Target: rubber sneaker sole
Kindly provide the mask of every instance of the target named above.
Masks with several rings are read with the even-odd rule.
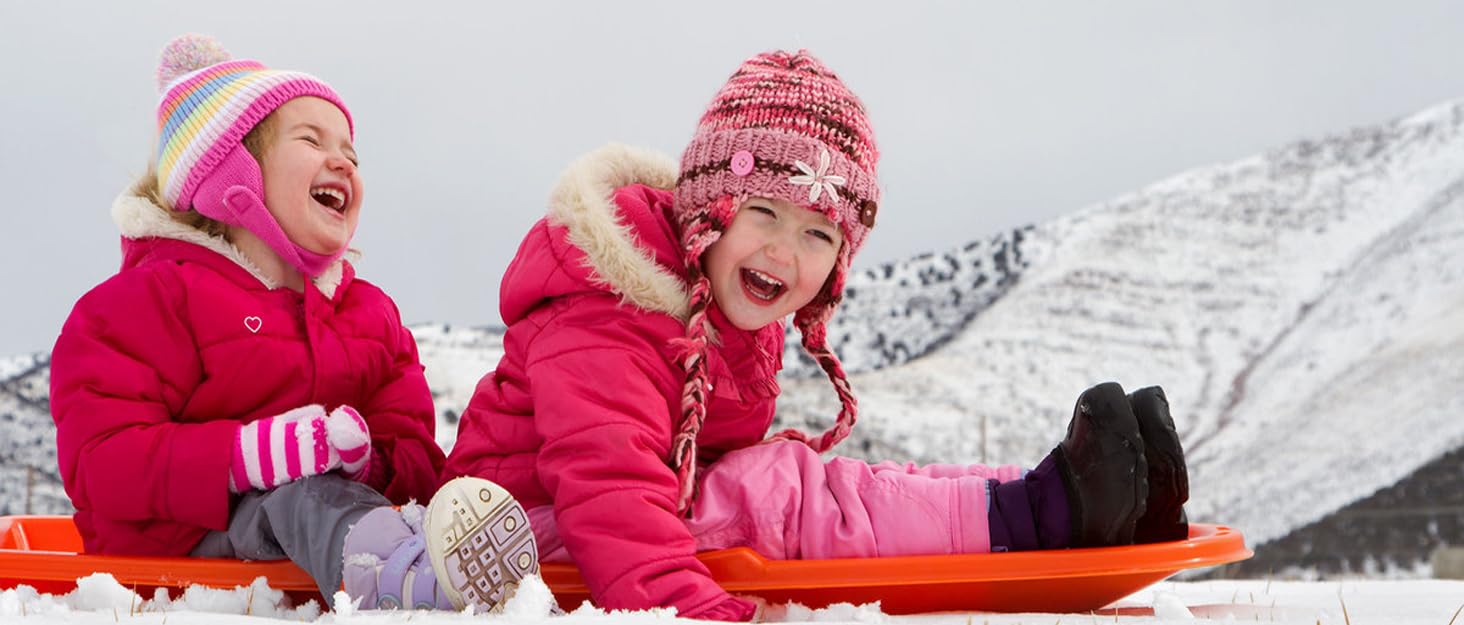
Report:
[[[524,509],[506,490],[490,481],[471,477],[460,477],[445,483],[427,506],[424,527],[428,553],[443,589],[454,606],[460,610],[471,604],[477,613],[501,610],[524,577],[539,572],[537,546]]]

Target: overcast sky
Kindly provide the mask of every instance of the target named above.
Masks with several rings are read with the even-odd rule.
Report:
[[[1052,218],[1200,165],[1243,157],[1293,140],[1386,121],[1464,94],[1464,2],[1007,2],[582,2],[451,3],[249,2],[0,2],[0,186],[9,196],[0,209],[0,275],[4,275],[0,356],[49,349],[74,300],[115,271],[121,255],[108,211],[113,198],[145,169],[152,147],[157,53],[174,36],[191,30],[218,37],[234,55],[316,74],[334,85],[354,112],[366,194],[356,246],[365,252],[358,272],[393,295],[406,321],[497,326],[497,280],[564,166],[578,155],[612,140],[679,154],[712,95],[742,59],[766,49],[806,47],[825,60],[868,105],[881,149],[882,217],[856,266],[962,245],[1005,228]]]

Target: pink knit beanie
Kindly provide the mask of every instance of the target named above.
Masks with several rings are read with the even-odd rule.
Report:
[[[300,72],[273,70],[254,60],[233,60],[219,42],[203,35],[186,34],[175,39],[164,48],[157,71],[160,99],[157,113],[158,135],[156,166],[162,197],[176,211],[192,210],[229,225],[244,227],[269,245],[282,258],[308,276],[317,276],[345,252],[345,247],[331,254],[319,254],[291,242],[263,203],[264,191],[260,166],[241,144],[244,136],[269,114],[294,97],[309,96],[325,99],[339,108],[352,125],[350,113],[335,91],[318,78]]]
[[[681,344],[687,376],[682,399],[683,419],[673,443],[671,462],[681,476],[680,510],[688,511],[695,489],[696,437],[705,418],[707,379],[704,356],[708,339],[706,309],[711,302],[711,286],[701,267],[702,255],[724,232],[741,202],[751,197],[778,198],[823,214],[841,229],[844,239],[831,276],[819,294],[793,316],[805,349],[820,364],[838,393],[842,407],[834,426],[815,439],[795,430],[782,431],[773,438],[803,441],[822,454],[848,435],[857,417],[857,404],[837,356],[828,348],[825,325],[841,300],[850,262],[874,225],[880,197],[876,174],[878,152],[863,104],[832,71],[806,51],[792,53],[777,51],[757,55],[744,62],[712,100],[681,160],[674,198],[691,286],[691,304],[686,337]]]

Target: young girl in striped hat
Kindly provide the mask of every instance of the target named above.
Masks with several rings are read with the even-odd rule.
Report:
[[[491,492],[506,510],[525,510],[544,561],[574,561],[599,605],[606,608],[676,607],[684,618],[750,620],[756,606],[719,588],[695,553],[744,545],[772,558],[844,558],[1113,545],[1183,536],[1184,464],[1162,394],[1156,387],[1128,396],[1114,383],[1084,392],[1065,440],[1031,472],[1012,466],[870,464],[847,458],[820,459],[854,426],[858,405],[845,373],[826,340],[826,324],[840,301],[851,261],[881,214],[876,145],[863,105],[832,71],[806,52],[772,52],[746,60],[713,99],[678,164],[651,152],[610,145],[572,164],[551,196],[549,213],[526,236],[501,285],[501,313],[508,326],[502,361],[482,380],[463,415],[446,474],[442,497]],[[774,416],[786,318],[791,314],[804,348],[824,370],[843,406],[831,429],[817,437],[790,430],[767,437]],[[474,527],[447,512],[428,515],[429,544],[438,526]],[[497,588],[514,580],[484,576],[483,585]]]
[[[166,47],[158,73],[157,149],[148,174],[114,201],[111,213],[122,234],[122,269],[76,302],[52,354],[51,400],[61,474],[76,511],[74,519],[88,553],[293,560],[313,576],[326,599],[343,586],[367,608],[401,606],[453,607],[425,558],[420,506],[391,507],[432,497],[445,459],[434,438],[435,414],[414,341],[390,297],[357,276],[345,255],[361,214],[363,191],[350,112],[332,88],[309,74],[269,69],[256,61],[232,60],[212,38],[185,35]]]

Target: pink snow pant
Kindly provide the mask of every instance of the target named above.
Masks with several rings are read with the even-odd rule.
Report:
[[[813,559],[971,553],[990,551],[987,479],[1004,482],[1020,478],[1024,469],[1015,465],[998,466],[937,464],[922,466],[885,462],[874,464],[838,456],[824,463],[808,446],[793,441],[755,445],[729,453],[701,473],[699,494],[687,525],[701,551],[747,546],[771,559]],[[571,561],[558,535],[551,506],[539,506],[528,512],[544,562]]]

